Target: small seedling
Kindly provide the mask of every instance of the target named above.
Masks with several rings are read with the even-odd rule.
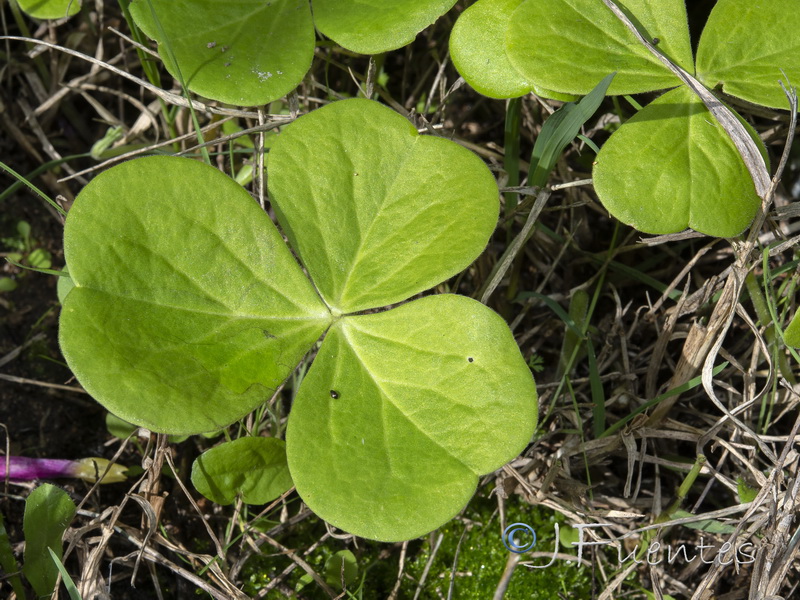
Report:
[[[239,494],[243,501],[249,504],[264,504],[273,500],[291,488],[293,484],[287,465],[285,443],[280,439],[260,437],[244,437],[217,446],[203,453],[193,464],[191,479],[196,489],[206,497],[219,504],[231,504]]]
[[[26,221],[18,221],[17,226],[17,237],[0,238],[0,244],[12,251],[2,253],[8,262],[24,269],[28,268],[48,270],[51,266],[52,256],[46,249],[39,247],[37,241],[32,238],[30,224]],[[0,277],[0,292],[13,291],[17,286],[17,281],[9,277]]]
[[[43,484],[35,489],[26,500],[23,527],[25,542],[23,573],[39,597],[52,595],[59,575],[59,570],[48,549],[52,551],[57,559],[61,560],[63,551],[62,536],[75,515],[76,507],[66,492],[50,484]]]

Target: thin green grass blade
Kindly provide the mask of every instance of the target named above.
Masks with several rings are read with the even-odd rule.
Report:
[[[590,375],[590,385],[593,403],[593,432],[596,439],[602,434],[605,427],[605,398],[602,384],[600,377],[595,352],[588,331],[590,323],[605,284],[605,280],[608,272],[609,264],[613,259],[617,243],[619,231],[619,224],[615,224],[607,258],[600,268],[599,277],[595,286],[581,329],[583,336],[586,341]]]
[[[614,434],[621,429],[634,418],[667,398],[681,394],[702,384],[702,377],[698,376],[685,383],[670,390],[648,401],[633,411],[627,416],[613,424],[598,437],[607,437]],[[714,368],[712,372],[712,376],[716,376],[725,368],[730,364],[726,361]]]
[[[520,292],[514,300],[519,301],[530,298],[534,298],[542,301],[547,306],[567,325],[568,329],[578,337],[582,337],[583,333],[580,326],[573,319],[556,301],[542,294],[534,292]]]
[[[567,364],[575,349],[586,338],[582,333],[587,314],[589,302],[588,294],[583,290],[576,290],[570,301],[569,310],[569,315],[577,326],[573,328],[568,325],[565,332],[561,350],[557,372],[556,379],[560,379],[565,374],[570,374],[567,370]]]
[[[623,97],[632,105],[637,111],[642,109],[642,108],[641,104],[636,101],[631,95],[624,95]]]
[[[600,149],[593,141],[582,134],[577,134],[577,138],[582,141],[593,150],[595,154],[599,153]]]
[[[17,267],[28,271],[32,271],[43,274],[51,275],[59,277],[69,277],[68,272],[61,270],[45,269],[28,266],[22,264],[7,257],[4,259],[9,263]]]
[[[508,179],[506,185],[510,187],[518,186],[520,179],[520,132],[521,98],[513,98],[508,101],[506,112],[504,132],[504,166]],[[508,191],[505,195],[505,216],[507,220],[507,243],[511,242],[511,228],[514,222],[510,218],[518,203],[518,194]]]
[[[592,499],[592,489],[591,491],[592,482],[589,461],[586,451],[583,420],[580,415],[580,410],[578,405],[576,396],[573,389],[571,381],[567,376],[562,380],[566,382],[567,391],[571,400],[575,415],[578,421],[578,431],[581,441],[582,455],[584,462],[584,467],[587,480],[587,484],[589,487],[589,495]]]
[[[83,600],[75,584],[66,570],[62,562],[51,548],[47,547],[52,559],[60,573],[62,578],[62,581],[69,595],[71,600]]]
[[[558,158],[569,143],[576,137],[584,123],[593,115],[604,98],[607,90],[615,74],[614,72],[604,78],[593,90],[577,103],[567,103],[549,117],[545,122],[540,133],[535,142],[531,160],[529,184],[533,186],[544,186]]]
[[[596,354],[591,339],[587,335],[586,343],[589,372],[590,386],[593,404],[593,434],[595,439],[601,437],[605,429],[606,420],[605,409],[605,396],[597,364]]]
[[[24,177],[12,169],[0,160],[0,168],[8,173],[18,181],[25,185],[48,203],[63,216],[66,216],[66,211],[48,196]]]
[[[146,0],[154,22],[159,31],[159,34],[168,53],[171,61],[174,64],[183,93],[187,100],[189,100],[188,106],[200,149],[206,164],[212,165],[211,159],[208,150],[205,145],[205,140],[203,136],[199,121],[192,105],[190,93],[169,40],[157,15],[151,0]]]
[[[148,41],[135,22],[131,15],[129,10],[130,0],[119,0],[119,4],[126,22],[133,38],[137,42],[143,47],[147,47]],[[162,87],[160,74],[151,57],[145,54],[146,53],[137,47],[136,51],[139,58],[142,68],[150,83],[158,87]],[[161,100],[162,108],[166,107]]]
[[[0,202],[2,202],[24,185],[26,180],[30,181],[42,173],[49,171],[51,168],[72,160],[89,157],[89,153],[84,153],[64,157],[46,162],[27,174],[21,179],[17,181],[4,190],[0,195]]]

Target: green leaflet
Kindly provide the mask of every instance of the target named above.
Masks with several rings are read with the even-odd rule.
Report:
[[[250,0],[133,0],[130,9],[132,17],[145,34],[158,42],[160,55],[170,73],[197,94],[227,103],[242,106],[264,105],[289,93],[300,83],[310,67],[315,47],[315,26],[324,34],[351,51],[367,54],[377,54],[398,48],[411,42],[417,34],[453,6],[456,0],[395,0],[391,3],[329,0],[315,0],[312,7],[308,0],[275,0],[254,2]]]
[[[679,83],[676,77],[647,50],[636,39],[600,0],[525,0],[512,14],[506,36],[506,51],[511,62],[519,73],[535,86],[565,93],[583,95],[591,91],[600,79],[612,72],[618,73],[609,90],[611,95],[637,93],[672,87]],[[624,4],[638,19],[650,38],[659,38],[659,48],[684,69],[692,71],[692,56],[684,0],[630,0]]]
[[[215,169],[187,158],[151,157],[122,163],[95,178],[78,196],[65,224],[65,257],[75,286],[64,300],[60,330],[61,350],[83,386],[113,413],[130,422],[166,433],[197,433],[216,430],[243,416],[268,398],[327,327],[331,317],[265,213],[239,185]]]
[[[324,573],[328,584],[338,589],[342,589],[342,580],[346,585],[351,585],[356,581],[358,574],[358,566],[356,557],[350,550],[342,550],[337,552],[326,561]]]
[[[343,2],[339,0],[313,0],[313,7],[315,24],[322,33],[347,49],[363,54],[376,54],[399,48],[413,41],[417,34],[431,24],[454,5],[456,0],[394,0],[387,2],[380,0],[352,0]]]
[[[57,297],[59,302],[63,304],[64,300],[69,292],[74,288],[74,285],[66,270],[62,276],[58,277],[57,284]]]
[[[77,14],[81,8],[82,0],[17,0],[19,6],[25,13],[34,18],[39,19],[60,19]]]
[[[718,0],[702,33],[697,54],[697,76],[710,87],[721,85],[726,93],[750,102],[784,110],[788,108],[787,99],[778,82],[787,79],[791,85],[797,85],[800,79],[800,6],[793,0]]]
[[[758,164],[753,165],[759,184],[754,187],[739,152],[729,142],[730,135],[741,136],[741,131],[726,132],[693,94],[680,87],[639,112],[612,135],[600,154],[593,173],[597,195],[613,216],[647,233],[673,233],[688,227],[707,234],[726,237],[740,234],[754,218],[768,176]],[[505,55],[510,63],[504,74],[480,79],[478,64],[496,59],[500,51],[493,28],[494,45],[480,38],[471,47],[465,39],[454,53],[471,57],[457,68],[485,94],[501,96],[515,91],[503,87],[503,76],[510,79],[521,76],[534,90],[544,88],[560,93],[586,94],[601,76],[617,71],[609,94],[638,93],[681,85],[679,79],[635,37],[601,0],[523,0],[509,17],[506,13],[512,2],[480,0],[458,20],[473,28],[474,15],[481,14],[485,22],[495,17],[494,29],[505,29]],[[720,0],[715,6],[699,42],[696,73],[701,84],[713,88],[721,86],[726,93],[767,106],[784,107],[788,104],[778,81],[784,73],[790,83],[800,78],[799,43],[795,34],[800,27],[800,14],[791,0],[766,1]],[[689,39],[685,5],[682,0],[651,1],[633,0],[617,4],[641,33],[664,57],[691,74],[695,71]],[[532,181],[542,184],[542,173],[533,173]],[[754,138],[763,155],[763,145]]]
[[[342,318],[327,336],[292,408],[287,431],[287,456],[297,491],[314,511],[334,525],[363,537],[388,541],[417,537],[455,516],[473,494],[480,475],[496,469],[526,447],[538,416],[533,380],[503,319],[480,303],[462,296],[440,295],[416,300],[387,312]],[[336,484],[346,479],[348,487]]]
[[[279,221],[322,296],[335,313],[349,313],[399,302],[440,282],[466,268],[483,250],[496,224],[499,207],[497,186],[487,167],[472,152],[441,138],[419,135],[405,118],[374,102],[356,99],[331,104],[302,118],[281,134],[270,154],[267,182]]]
[[[800,348],[800,311],[796,312],[788,326],[786,328],[783,335],[784,340],[787,345],[796,348]]]
[[[268,3],[242,0],[134,0],[130,7],[131,14],[144,33],[159,42],[159,53],[170,73],[178,79],[178,68],[188,88],[199,95],[236,105],[262,105],[286,94],[296,87],[312,64],[315,35],[308,0],[272,0]],[[155,22],[150,3],[161,27]],[[161,39],[160,31],[164,32],[166,39]]]
[[[204,453],[193,462],[191,480],[196,489],[207,498],[219,504],[231,504],[235,499],[240,493],[243,501],[249,504],[264,504],[273,500],[292,487],[292,480],[287,466],[285,444],[281,439],[259,437],[243,437],[214,447]]]
[[[658,234],[680,231],[688,227],[712,236],[729,237],[737,235],[748,226],[760,204],[752,179],[730,138],[697,97],[687,87],[680,87],[663,95],[638,112],[605,143],[597,157],[593,173],[595,188],[605,207],[617,218],[643,232]]]

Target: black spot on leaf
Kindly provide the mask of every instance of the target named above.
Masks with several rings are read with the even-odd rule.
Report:
[[[340,398],[339,397],[339,393],[335,390],[330,390],[330,394],[331,398],[336,399]]]

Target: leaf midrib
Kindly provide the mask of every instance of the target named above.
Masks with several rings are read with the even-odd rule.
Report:
[[[367,227],[365,231],[359,230],[359,239],[356,254],[351,262],[346,278],[341,288],[335,303],[337,307],[342,308],[342,299],[346,298],[349,286],[351,285],[353,273],[357,270],[357,267],[364,256],[364,242],[368,239],[376,223],[381,220],[381,214],[385,207],[396,182],[401,175],[412,158],[413,151],[422,138],[418,133],[407,148],[393,177],[385,187],[385,192],[380,202],[380,206]]]

